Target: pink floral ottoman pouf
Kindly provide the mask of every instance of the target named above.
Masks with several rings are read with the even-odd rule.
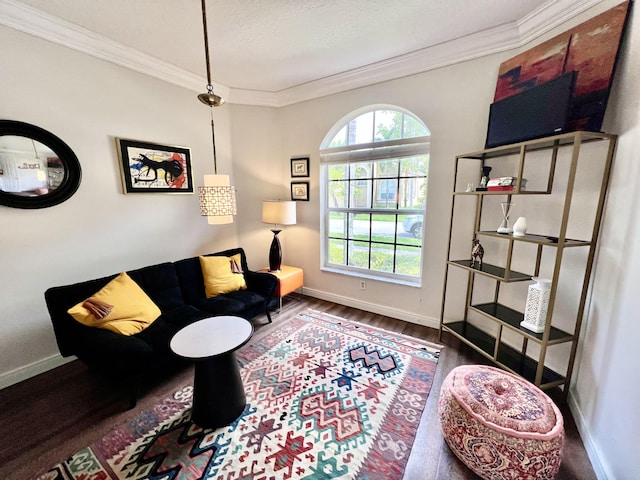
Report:
[[[563,419],[559,410],[550,398],[536,386],[520,377],[493,367],[476,365],[455,367],[444,380],[439,398],[438,409],[443,435],[450,448],[459,459],[484,480],[552,479],[558,471],[561,462],[564,437]]]

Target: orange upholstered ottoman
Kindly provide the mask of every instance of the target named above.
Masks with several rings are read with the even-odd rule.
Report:
[[[549,397],[533,384],[513,374],[488,366],[471,365],[458,367],[452,370],[443,382],[438,404],[441,427],[446,442],[457,457],[484,480],[551,479],[556,475],[561,462],[564,437],[563,419],[559,410]]]

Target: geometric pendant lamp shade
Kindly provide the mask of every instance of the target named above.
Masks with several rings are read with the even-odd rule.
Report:
[[[205,186],[198,187],[200,208],[201,215],[208,217],[208,224],[226,224],[233,223],[233,215],[237,214],[236,209],[235,188],[229,185],[229,175],[204,175],[204,180]]]

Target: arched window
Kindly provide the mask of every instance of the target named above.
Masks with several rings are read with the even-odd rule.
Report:
[[[338,122],[325,138],[321,146],[321,204],[323,221],[321,226],[322,242],[322,269],[370,278],[419,286],[421,279],[423,228],[426,200],[430,137],[430,132],[418,118],[406,110],[390,106],[373,106],[352,113]]]

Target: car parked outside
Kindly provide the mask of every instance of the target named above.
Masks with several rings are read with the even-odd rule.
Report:
[[[403,221],[402,225],[405,232],[410,233],[413,237],[418,238],[422,238],[423,232],[423,215],[407,215]]]

